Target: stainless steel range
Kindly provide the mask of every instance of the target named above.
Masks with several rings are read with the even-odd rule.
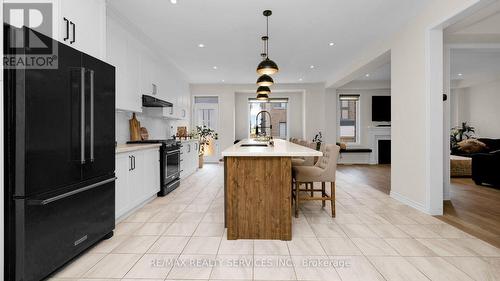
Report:
[[[132,141],[127,143],[161,143],[162,145],[160,148],[160,180],[161,188],[159,192],[158,191],[158,196],[164,196],[177,188],[180,184],[180,167],[181,157],[180,159],[181,151],[181,142],[174,140],[147,140],[143,141]]]

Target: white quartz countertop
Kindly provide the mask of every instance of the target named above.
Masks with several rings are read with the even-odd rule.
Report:
[[[189,139],[185,140],[187,139],[183,139],[179,141],[182,143],[195,142],[199,142],[199,139]]]
[[[322,156],[322,152],[317,151],[312,149],[283,140],[279,139],[274,139],[274,146],[260,147],[242,147],[241,144],[267,144],[267,143],[250,140],[246,139],[241,141],[225,150],[221,153],[223,157],[309,157]]]
[[[157,149],[163,144],[156,143],[154,144],[121,144],[117,145],[115,152],[118,153],[122,153],[135,151],[142,150],[153,149]]]

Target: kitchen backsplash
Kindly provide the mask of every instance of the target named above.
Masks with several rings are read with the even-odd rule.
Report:
[[[183,123],[183,121],[168,120],[160,118],[155,118],[148,116],[144,114],[136,114],[136,116],[141,125],[141,127],[145,127],[148,131],[150,139],[170,139],[176,130],[178,123]],[[130,140],[129,120],[133,117],[131,112],[116,111],[116,140],[118,144],[123,144]]]

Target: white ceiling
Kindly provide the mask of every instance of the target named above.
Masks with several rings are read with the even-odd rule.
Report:
[[[390,62],[383,65],[372,71],[369,71],[356,79],[354,80],[363,81],[384,81],[391,80],[391,64]]]
[[[451,76],[454,88],[463,87],[469,87],[480,83],[484,83],[500,79],[500,49],[496,48],[491,48],[487,49],[451,49]]]
[[[191,83],[219,83],[223,80],[227,83],[253,83],[257,77],[255,69],[260,60],[261,46],[260,38],[265,31],[265,19],[262,15],[263,10],[270,9],[274,12],[270,19],[270,58],[277,62],[281,71],[275,78],[278,83],[309,82],[324,82],[328,76],[354,59],[362,50],[378,40],[383,40],[395,32],[429,2],[429,0],[313,0],[275,0],[271,1],[257,0],[238,1],[234,0],[180,0],[174,5],[168,0],[108,0],[109,7],[124,16],[155,42],[172,62],[185,73]],[[198,48],[198,43],[203,43],[206,48]],[[334,42],[336,46],[330,47],[329,42]]]
[[[448,27],[445,30],[445,43],[448,44],[493,44],[500,44],[500,1],[496,1],[481,9]]]

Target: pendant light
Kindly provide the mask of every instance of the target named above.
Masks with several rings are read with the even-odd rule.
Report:
[[[257,81],[257,85],[262,86],[266,86],[268,87],[274,84],[274,81],[271,76],[265,74],[261,76],[260,76]]]
[[[265,86],[259,86],[257,90],[257,94],[266,94],[266,95],[271,93],[271,91],[269,87]]]
[[[262,101],[267,101],[269,100],[269,96],[266,94],[258,94],[256,98],[257,100]]]
[[[265,46],[265,52],[266,56],[264,60],[258,65],[257,69],[257,73],[261,75],[272,75],[278,72],[280,70],[279,69],[276,63],[270,59],[269,58],[269,42],[268,44],[269,38],[269,16],[273,15],[272,14],[272,11],[268,10],[264,10],[263,14],[266,18],[266,34],[267,35],[262,38],[264,42]]]

